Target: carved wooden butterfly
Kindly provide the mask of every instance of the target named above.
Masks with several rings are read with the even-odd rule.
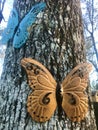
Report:
[[[53,114],[57,106],[57,101],[56,92],[57,84],[55,80],[52,76],[51,74],[42,64],[35,60],[30,58],[25,58],[21,60],[21,64],[25,69],[27,73],[28,77],[28,81],[29,85],[33,90],[33,92],[28,96],[27,105],[27,109],[33,119],[34,120],[38,122],[44,122],[50,119],[50,118]],[[74,122],[79,122],[84,119],[85,116],[88,111],[88,98],[85,92],[87,85],[89,74],[89,73],[92,69],[92,65],[89,63],[82,63],[78,65],[65,77],[65,78],[61,84],[61,91],[62,101],[61,105],[68,118]]]

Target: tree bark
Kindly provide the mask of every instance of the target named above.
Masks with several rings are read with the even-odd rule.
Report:
[[[94,106],[94,109],[96,121],[97,128],[98,130],[98,115],[97,117],[98,113],[98,102],[93,102]]]
[[[81,62],[83,62],[86,60],[85,53],[85,46],[83,34],[83,31],[81,15],[80,2],[79,0],[45,0],[47,6],[43,13],[39,16],[36,22],[35,26],[32,27],[32,31],[29,37],[24,46],[19,49],[15,49],[12,44],[13,42],[13,38],[8,42],[5,57],[2,76],[1,75],[0,88],[0,124],[1,122],[0,129],[3,130],[92,130],[96,130],[95,118],[94,113],[93,107],[90,100],[90,89],[88,89],[89,101],[89,111],[85,120],[80,123],[72,123],[69,119],[58,121],[57,112],[55,112],[51,119],[45,123],[37,123],[32,120],[30,116],[27,112],[26,106],[27,98],[31,91],[27,84],[27,80],[25,72],[21,69],[20,60],[24,57],[31,57],[37,60],[47,67],[56,80],[62,82],[65,77],[72,69],[74,67]],[[35,3],[39,1],[39,0],[32,1],[28,0],[15,0],[14,6],[17,10],[19,14],[19,21],[23,20],[22,19]]]

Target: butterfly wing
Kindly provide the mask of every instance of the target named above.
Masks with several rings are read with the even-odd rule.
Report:
[[[2,35],[2,38],[0,42],[3,44],[5,44],[13,37],[16,26],[17,28],[18,22],[18,13],[16,9],[14,7],[13,10],[12,10],[10,15],[9,18],[7,26],[4,31]]]
[[[33,119],[34,120],[38,122],[44,122],[50,119],[50,117],[51,117],[55,110],[57,105],[56,102],[55,91],[56,93],[56,83],[54,79],[48,70],[40,63],[35,60],[29,58],[25,58],[21,60],[21,64],[25,69],[27,73],[28,77],[28,81],[29,85],[33,90],[33,92],[28,96],[27,105],[27,109]]]
[[[18,28],[15,34],[13,41],[13,45],[15,48],[19,48],[23,46],[28,38],[30,34],[32,29],[32,25],[35,23],[37,16],[46,6],[47,5],[43,2],[41,2],[37,4],[32,7],[29,13],[27,13],[27,14],[22,20],[20,23]]]
[[[85,116],[88,110],[88,98],[85,91],[86,90],[89,74],[89,73],[92,69],[92,65],[88,63],[83,63],[79,65],[74,68],[66,77],[62,83],[62,92],[63,98],[62,103],[62,107],[65,112],[69,118],[70,119],[74,122],[79,122],[84,119]]]

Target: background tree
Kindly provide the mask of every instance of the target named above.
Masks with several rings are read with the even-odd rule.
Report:
[[[53,115],[51,119],[45,123],[40,124],[33,121],[27,112],[26,108],[26,104],[27,98],[30,92],[31,91],[26,82],[26,76],[20,65],[20,60],[24,57],[31,57],[37,60],[45,65],[50,71],[55,78],[61,81],[70,70],[75,66],[81,62],[85,62],[85,53],[84,42],[82,22],[81,16],[80,1],[78,0],[45,0],[47,6],[43,13],[40,13],[35,23],[31,28],[31,32],[29,38],[26,40],[25,45],[18,49],[16,49],[12,46],[14,35],[10,38],[7,44],[7,48],[5,53],[5,57],[2,76],[1,75],[0,88],[0,125],[0,130],[9,130],[13,129],[22,130],[39,130],[37,129],[53,130],[57,129],[58,130],[62,129],[65,130],[78,130],[76,129],[85,130],[92,130],[92,129],[96,130],[95,119],[92,105],[90,99],[90,89],[88,89],[89,101],[89,111],[87,116],[85,120],[80,123],[72,123],[69,119],[58,121],[57,112]],[[18,11],[19,23],[29,11],[34,4],[40,0],[33,1],[27,0],[15,0],[13,7]],[[15,31],[18,29],[16,27]]]
[[[85,33],[86,49],[87,59],[91,61],[90,62],[94,65],[95,71],[94,69],[94,74],[95,72],[97,76],[94,79],[92,83],[92,90],[93,90],[92,92],[93,94],[93,91],[98,90],[98,51],[97,47],[98,41],[96,40],[96,36],[98,29],[97,25],[98,23],[98,2],[94,0],[82,0],[83,4],[85,5],[83,11],[83,15],[84,29]],[[97,128],[98,126],[98,121],[97,123],[98,118],[98,114],[97,111],[98,105],[97,101],[95,102],[94,103],[94,108],[96,120]]]
[[[86,48],[87,52],[86,50],[87,54],[86,52],[87,56],[87,59],[94,65],[95,69],[95,70],[98,74],[98,51],[97,47],[98,41],[96,40],[96,36],[98,29],[97,25],[98,23],[98,2],[94,0],[82,0],[84,6],[83,7],[83,18],[84,26],[85,34],[86,46],[87,50]]]

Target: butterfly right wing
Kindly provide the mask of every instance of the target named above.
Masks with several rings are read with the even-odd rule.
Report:
[[[68,117],[74,122],[79,122],[84,119],[84,116],[85,118],[87,111],[88,113],[88,99],[85,89],[86,91],[89,75],[89,74],[92,69],[92,65],[88,63],[83,63],[81,64],[76,66],[66,77],[62,83],[62,94],[63,98],[62,105],[63,109]]]
[[[25,58],[21,60],[21,64],[25,69],[27,73],[28,77],[29,86],[33,89],[33,92],[28,96],[27,105],[27,109],[33,119],[34,120],[38,122],[44,122],[50,119],[50,118],[54,112],[56,108],[57,105],[56,100],[56,93],[55,95],[56,89],[56,83],[54,79],[48,70],[40,63],[35,60],[29,58]]]

